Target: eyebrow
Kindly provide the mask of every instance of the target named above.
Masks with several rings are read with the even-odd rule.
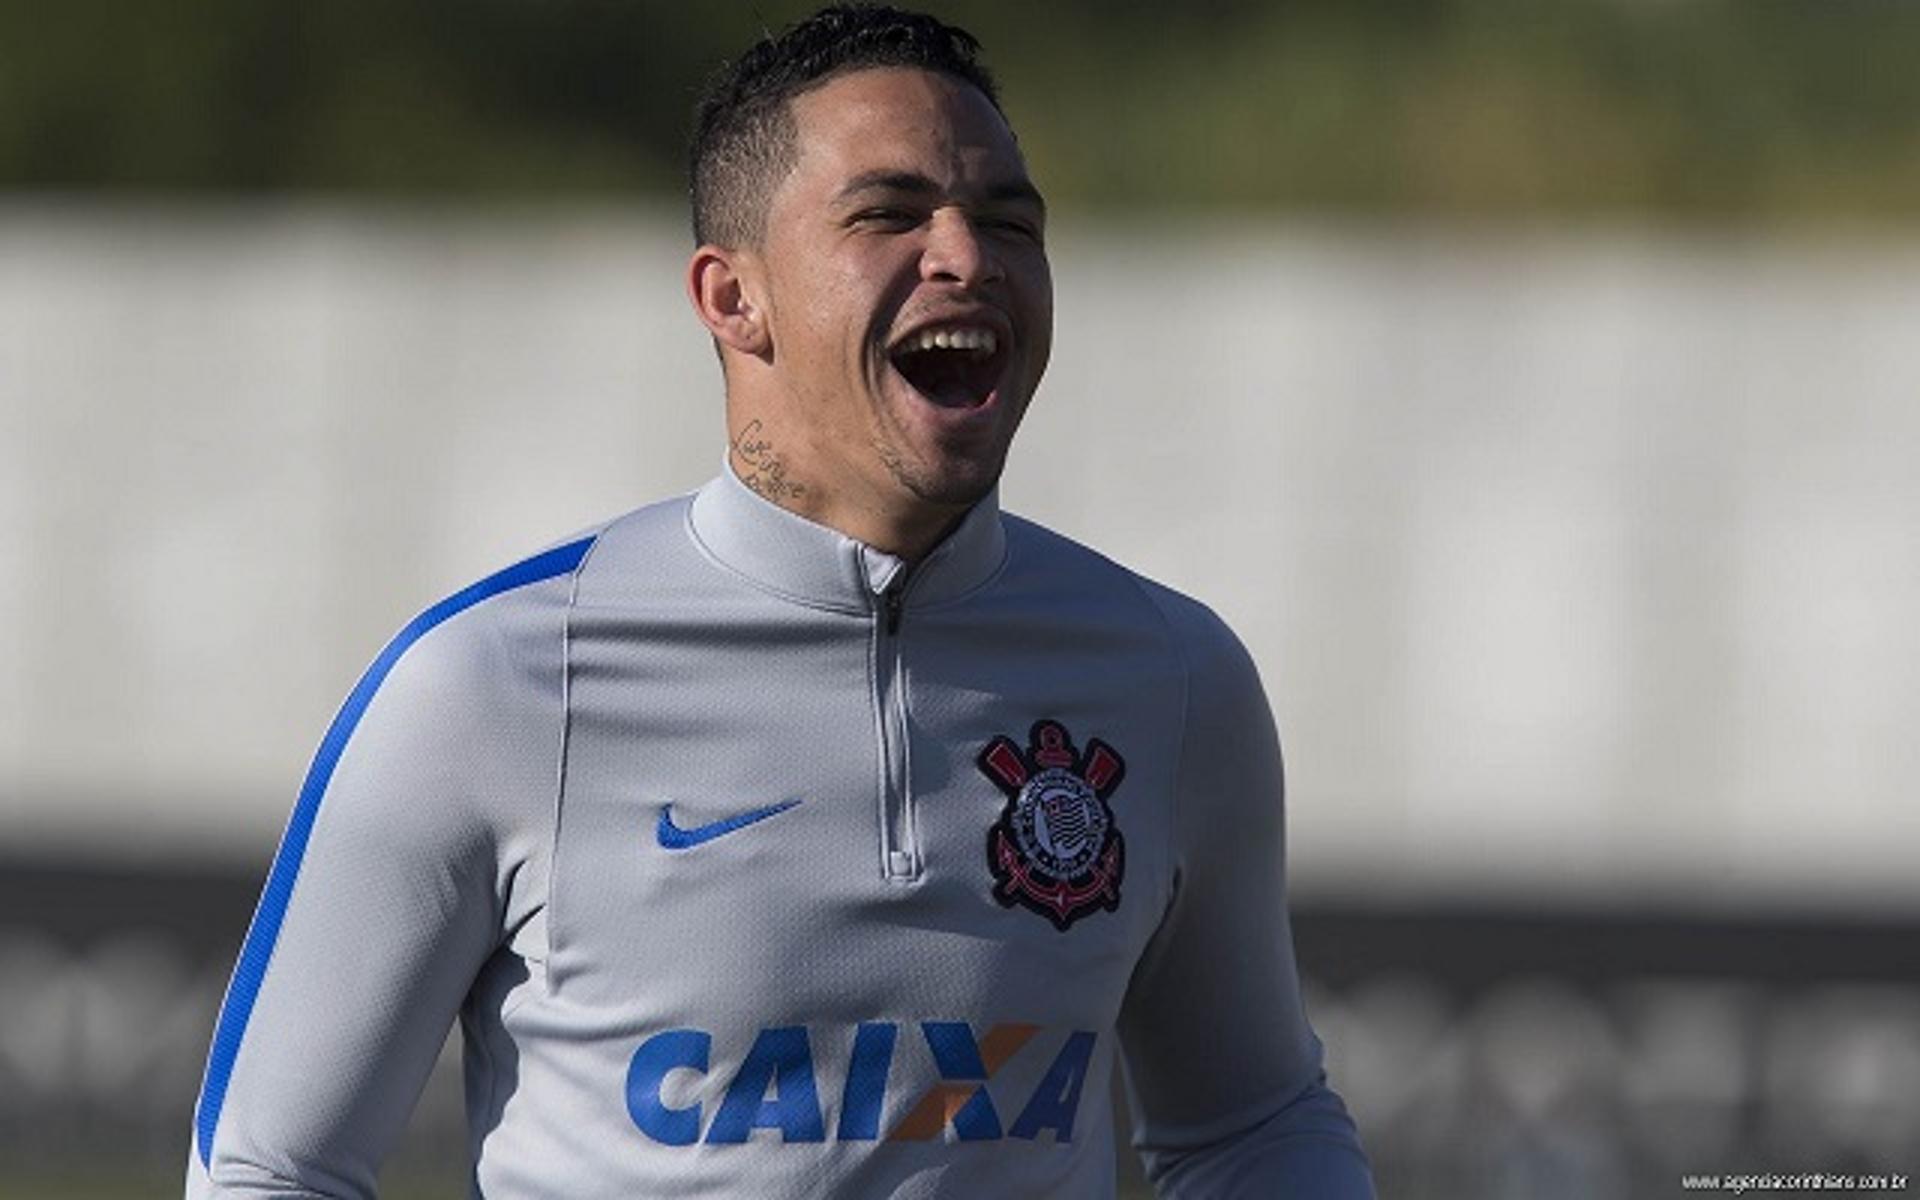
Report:
[[[865,172],[856,176],[841,188],[836,199],[843,202],[862,192],[881,190],[923,195],[937,194],[942,190],[934,180],[916,172],[882,168]],[[1005,180],[990,184],[984,189],[983,196],[988,201],[1028,202],[1045,211],[1046,205],[1044,197],[1032,183],[1024,178]]]

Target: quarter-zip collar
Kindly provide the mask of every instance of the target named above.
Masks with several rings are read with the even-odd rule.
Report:
[[[693,535],[716,560],[764,588],[800,602],[859,612],[873,612],[875,597],[904,576],[904,560],[782,508],[749,489],[735,474],[730,462],[723,462],[723,472],[694,494],[689,519]],[[910,610],[963,595],[984,584],[999,568],[1007,552],[996,489],[973,506],[961,521],[913,570],[911,586],[903,599]]]

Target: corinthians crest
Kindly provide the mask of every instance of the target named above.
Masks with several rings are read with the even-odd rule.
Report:
[[[1029,746],[1024,752],[1008,736],[996,736],[976,758],[981,769],[1009,798],[998,820],[988,831],[987,851],[996,900],[1009,907],[1019,903],[1047,917],[1062,931],[1093,910],[1118,908],[1124,865],[1124,844],[1106,800],[1122,781],[1126,766],[1118,753],[1097,738],[1090,740],[1084,754],[1076,749],[1064,725],[1043,719],[1032,726]]]

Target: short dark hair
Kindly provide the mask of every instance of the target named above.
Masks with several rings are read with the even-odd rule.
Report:
[[[976,57],[980,44],[970,33],[927,15],[874,4],[835,4],[757,43],[738,59],[721,67],[710,79],[696,107],[690,147],[690,194],[695,241],[729,246],[756,245],[764,230],[768,197],[797,160],[797,133],[789,106],[793,97],[837,75],[866,68],[907,67],[943,73],[975,87],[999,110],[998,93],[991,75]]]

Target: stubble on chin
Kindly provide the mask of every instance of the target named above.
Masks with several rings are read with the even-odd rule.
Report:
[[[943,464],[938,448],[929,455],[915,453],[916,445],[898,415],[878,404],[869,416],[868,433],[870,448],[889,475],[900,487],[924,503],[960,512],[972,507],[991,492],[1000,480],[1013,438],[1012,432],[996,447],[971,454],[957,454]],[[874,395],[885,394],[877,386]],[[1024,416],[1025,401],[1019,406]]]
[[[994,489],[1004,468],[1005,456],[1004,452],[991,462],[967,463],[966,469],[943,471],[927,464],[908,461],[887,439],[875,437],[874,448],[882,464],[898,484],[923,502],[957,510],[970,508]]]

